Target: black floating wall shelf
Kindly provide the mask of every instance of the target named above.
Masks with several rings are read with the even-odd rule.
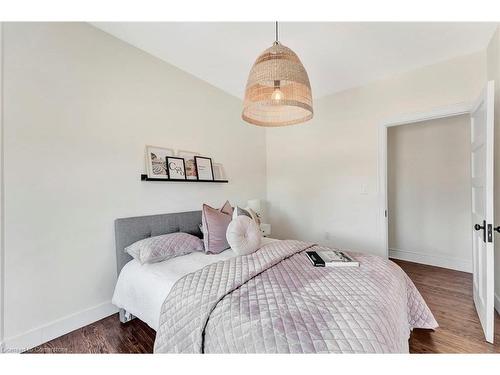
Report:
[[[149,181],[170,182],[177,182],[198,183],[228,183],[228,180],[172,180],[168,179],[150,178],[145,174],[141,174],[141,181]]]

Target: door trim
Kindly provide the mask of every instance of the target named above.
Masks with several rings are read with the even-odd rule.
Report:
[[[386,217],[386,211],[388,210],[387,177],[387,132],[389,127],[411,124],[437,119],[462,115],[471,113],[474,103],[468,102],[462,102],[453,105],[436,108],[430,111],[405,114],[390,119],[380,124],[378,130],[378,184],[379,190],[378,205],[379,211],[377,223],[381,239],[381,243],[382,249],[381,254],[385,254],[386,258],[389,258],[388,229],[388,214]]]

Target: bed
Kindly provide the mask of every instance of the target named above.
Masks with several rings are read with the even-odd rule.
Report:
[[[119,307],[122,321],[126,321],[129,314],[137,317],[157,331],[155,352],[162,353],[407,353],[409,335],[413,328],[435,329],[437,324],[430,310],[410,279],[394,262],[374,256],[351,253],[360,263],[360,268],[318,268],[311,265],[305,255],[305,250],[318,250],[318,245],[297,241],[266,240],[255,253],[237,257],[231,249],[216,255],[194,253],[158,263],[141,265],[124,252],[125,247],[143,238],[174,232],[186,232],[200,237],[201,211],[188,212],[121,219],[115,221],[117,261],[119,276],[112,302]]]

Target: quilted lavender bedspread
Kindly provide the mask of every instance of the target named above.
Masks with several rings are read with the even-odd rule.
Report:
[[[154,350],[158,353],[407,353],[410,331],[414,328],[434,328],[438,326],[430,310],[411,280],[395,263],[378,257],[351,253],[360,263],[360,267],[346,268],[314,267],[306,257],[305,250],[320,250],[319,246],[297,241],[277,241],[264,246],[255,253],[212,264],[186,276],[178,281],[163,304]]]

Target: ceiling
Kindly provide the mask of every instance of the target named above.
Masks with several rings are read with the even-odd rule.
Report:
[[[317,98],[350,88],[360,86],[383,77],[485,49],[496,27],[495,23],[338,23],[280,22],[280,39],[283,44],[293,49],[300,57],[308,72],[314,97]],[[258,55],[274,41],[274,22],[243,23],[175,22],[100,22],[93,25],[128,43],[149,53],[235,96],[242,98],[249,70]]]

